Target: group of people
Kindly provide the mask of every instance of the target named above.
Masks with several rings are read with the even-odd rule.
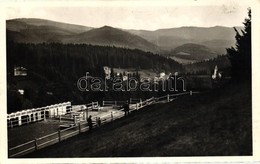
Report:
[[[121,107],[123,107],[125,114],[125,116],[129,115],[130,112],[129,111],[130,107],[129,109],[129,105],[128,101]],[[93,127],[92,116],[91,115],[87,118],[87,122],[89,127],[89,131],[91,131]],[[97,126],[101,126],[101,121],[100,117],[96,117],[96,122]],[[113,121],[113,114],[111,111],[111,118]]]

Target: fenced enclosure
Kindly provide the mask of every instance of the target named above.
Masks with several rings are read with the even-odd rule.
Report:
[[[61,130],[61,128],[56,132],[49,134],[39,138],[35,138],[35,139],[30,141],[11,148],[8,150],[9,157],[18,157],[29,153],[42,148],[52,145],[66,139],[84,132],[88,131],[89,128],[87,122],[80,122],[77,124],[67,124],[71,127],[65,127],[67,128]],[[107,123],[124,116],[123,112],[119,110],[119,111],[111,113],[109,113],[100,117],[101,123],[101,125]],[[94,129],[97,125],[98,126],[97,122],[93,119],[93,127]]]
[[[105,107],[116,107],[114,108],[119,107],[125,104],[127,101],[121,101],[107,100],[103,100],[102,102],[102,106]]]
[[[58,116],[62,115],[71,110],[71,102],[63,102],[65,103],[61,103],[43,107],[30,109],[27,109],[13,113],[8,114],[7,117],[7,127],[10,128],[36,122],[44,120],[47,118],[57,117]]]
[[[54,144],[66,139],[87,131],[89,130],[88,124],[87,124],[86,120],[82,121],[78,120],[80,121],[70,123],[65,126],[60,126],[60,128],[55,132],[35,139],[11,148],[8,151],[9,157],[18,157],[29,153],[34,151]],[[109,112],[101,116],[100,117],[101,125],[108,123],[125,116],[124,108],[123,110],[122,105],[126,103],[126,101],[103,101],[103,107],[100,107],[97,102],[86,104],[86,112],[88,109],[92,109],[102,110],[102,108],[110,107],[114,108],[116,106],[120,108],[115,111]],[[180,96],[188,95],[192,95],[200,92],[185,92],[177,94],[168,95],[170,94],[160,97],[154,97],[147,99],[143,101],[140,99],[132,100],[129,106],[131,112],[138,110],[146,106],[156,103],[166,103],[171,101]],[[98,127],[98,122],[95,120],[93,120],[93,128]]]

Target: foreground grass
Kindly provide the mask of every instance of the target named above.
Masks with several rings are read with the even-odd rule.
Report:
[[[170,103],[164,104],[157,104],[147,107],[132,114],[128,117],[120,119],[96,129],[91,133],[86,132],[74,137],[33,153],[29,154],[23,157],[89,157],[118,157],[167,156],[219,156],[226,155],[230,156],[237,155],[252,155],[252,126],[251,103],[251,95],[250,86],[239,84],[241,85],[231,85],[211,91],[192,96],[182,97]]]
[[[57,132],[57,129],[60,127],[58,126],[65,123],[61,123],[57,120],[48,120],[46,121],[42,121],[34,123],[27,125],[22,126],[8,129],[8,147],[11,148],[18,145],[34,140],[35,138],[39,138],[52,133]]]

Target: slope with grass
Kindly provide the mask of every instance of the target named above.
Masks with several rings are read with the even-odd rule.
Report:
[[[133,113],[128,117],[120,119],[96,129],[91,133],[85,133],[25,156],[27,157],[115,157],[170,156],[223,156],[246,155],[252,155],[252,135],[251,94],[250,85],[240,84],[225,85],[225,87],[191,96],[183,97],[179,98],[172,102],[164,104],[155,104]]]
[[[171,53],[171,56],[174,56],[183,59],[196,61],[200,61],[208,59],[213,59],[211,58],[217,57],[218,54],[212,50],[205,46],[197,44],[187,43],[175,48]]]

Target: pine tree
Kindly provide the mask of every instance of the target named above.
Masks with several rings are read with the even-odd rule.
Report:
[[[239,32],[235,27],[234,29],[236,32],[236,37],[235,35],[236,41],[236,46],[227,49],[227,54],[230,61],[232,65],[232,78],[236,80],[238,79],[242,81],[246,81],[251,82],[251,9],[248,9],[248,16],[243,23],[244,25],[244,29]]]

